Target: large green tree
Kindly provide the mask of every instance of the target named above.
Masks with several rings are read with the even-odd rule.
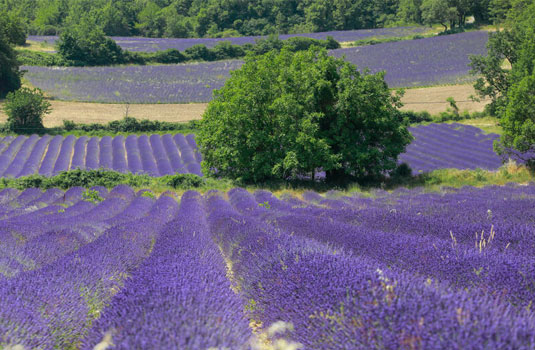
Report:
[[[500,141],[495,143],[495,149],[499,154],[506,155],[518,152],[526,153],[522,156],[534,165],[535,153],[535,101],[533,97],[535,93],[535,2],[523,0],[513,0],[509,9],[504,29],[491,35],[488,44],[488,56],[472,56],[472,63],[473,73],[481,75],[474,86],[481,97],[489,97],[491,102],[487,109],[499,118],[503,131]]]
[[[399,97],[391,95],[382,73],[375,74],[359,73],[355,66],[343,60],[328,56],[326,50],[313,48],[293,54],[284,48],[280,53],[272,51],[261,57],[248,57],[241,69],[234,71],[221,89],[216,92],[205,113],[198,138],[200,149],[203,154],[203,172],[255,182],[276,178],[281,179],[314,174],[317,169],[326,170],[327,180],[338,180],[348,177],[360,178],[377,176],[395,168],[398,155],[403,152],[411,137],[396,108],[399,104]]]
[[[0,34],[0,98],[2,98],[8,93],[21,87],[21,73],[19,69],[19,64],[16,58],[16,54],[7,39],[1,31]]]

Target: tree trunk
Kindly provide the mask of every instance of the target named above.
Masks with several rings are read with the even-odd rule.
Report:
[[[332,170],[326,171],[326,178],[327,182],[334,183],[339,183],[344,181],[344,180],[347,176],[344,171],[343,169],[334,169]]]

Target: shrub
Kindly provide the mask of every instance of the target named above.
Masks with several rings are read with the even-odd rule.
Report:
[[[5,112],[8,116],[7,124],[8,129],[16,133],[37,133],[42,132],[44,128],[42,120],[44,115],[50,112],[50,103],[46,101],[42,92],[40,89],[31,89],[24,87],[16,91],[8,94],[6,100],[4,107]]]
[[[295,178],[305,174],[314,178],[315,170],[322,167],[329,181],[340,181],[353,177],[359,179],[377,176],[396,167],[397,156],[404,151],[411,138],[403,119],[395,107],[399,102],[399,97],[391,95],[382,73],[372,75],[367,73],[362,74],[349,62],[329,56],[326,50],[314,47],[306,51],[301,51],[294,54],[285,48],[279,53],[273,51],[261,57],[248,56],[241,69],[234,71],[223,87],[214,93],[214,97],[204,114],[197,140],[204,159],[202,165],[204,173],[255,182],[277,179]]]
[[[204,179],[194,174],[177,174],[173,175],[167,175],[166,180],[167,185],[172,187],[176,189],[177,188],[184,188],[182,189],[191,188],[198,188],[204,184]]]
[[[205,45],[201,44],[196,44],[186,49],[184,52],[186,56],[193,60],[211,61],[215,58],[213,54]]]

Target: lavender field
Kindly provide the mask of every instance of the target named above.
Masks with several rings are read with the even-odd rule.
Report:
[[[470,55],[486,55],[487,51],[486,46],[488,39],[488,33],[484,31],[476,31],[457,34],[440,36],[415,40],[409,40],[370,46],[333,50],[332,54],[337,57],[345,56],[346,59],[360,68],[367,67],[374,73],[386,69],[385,81],[392,87],[405,87],[460,83],[472,81],[473,77],[468,75],[469,71]]]
[[[496,134],[484,134],[481,129],[471,126],[455,123],[450,124],[433,124],[422,126],[410,127],[409,130],[414,137],[413,142],[407,147],[406,152],[400,155],[399,160],[410,165],[414,173],[422,173],[444,168],[473,169],[479,168],[490,170],[494,170],[500,167],[504,161],[493,151],[493,142],[500,137]]]
[[[31,84],[44,90],[48,95],[61,100],[115,103],[178,103],[205,102],[211,100],[213,90],[221,88],[230,75],[230,71],[240,68],[243,62],[237,61],[223,61],[204,63],[174,65],[103,67],[47,67],[27,66],[23,68],[29,72],[24,75]]]
[[[241,67],[243,61],[229,61],[172,65],[148,66],[90,67],[70,67],[66,68],[25,66],[25,78],[33,85],[42,89],[54,98],[65,100],[116,103],[173,103],[206,102],[211,100],[213,90],[222,87],[230,72]],[[345,49],[333,50],[331,54],[338,57],[345,56],[348,61],[357,64],[359,69],[369,68],[373,72],[386,70],[385,81],[392,87],[406,87],[465,82],[473,79],[469,74],[469,55],[486,54],[487,32],[468,32],[458,34]]]
[[[47,136],[40,137],[36,135],[14,137],[10,136],[0,139],[0,177],[18,177],[36,174],[47,176],[56,175],[60,172],[79,168],[88,170],[101,168],[113,170],[124,173],[128,172],[153,176],[160,176],[178,173],[190,173],[202,176],[200,165],[202,159],[195,142],[194,135],[185,136],[181,134],[168,135],[141,135],[117,136],[113,137],[107,136],[101,138],[84,136],[77,138],[71,135],[66,137],[60,136]]]
[[[189,190],[178,201],[170,192],[157,197],[122,186],[110,190],[93,188],[102,200],[97,203],[86,201],[83,188],[18,191],[10,188],[0,191],[0,311],[1,347],[21,345],[26,349],[103,349],[110,344],[116,349],[257,349],[257,334],[282,321],[295,327],[292,331],[277,335],[306,349],[535,349],[535,315],[530,307],[535,299],[535,260],[534,227],[535,185],[452,189],[439,193],[424,193],[419,190],[375,191],[372,198],[333,192],[324,196],[308,191],[298,198],[286,193],[279,198],[264,190],[251,193],[239,188],[226,193],[211,191],[203,195]],[[254,319],[255,331],[248,325]]]
[[[53,176],[62,171],[77,169],[109,169],[125,173],[127,172],[160,176],[177,173],[190,173],[202,176],[200,163],[202,159],[193,134],[185,136],[181,134],[154,135],[102,137],[48,136],[39,137],[35,135],[14,137],[10,136],[0,139],[0,177],[19,177],[34,174]],[[502,166],[502,160],[493,151],[492,142],[500,136],[493,134],[483,134],[481,130],[474,127],[458,124],[433,124],[409,128],[411,132],[416,139],[408,146],[406,153],[400,155],[399,162],[405,162],[413,169],[413,173],[422,173],[444,168],[473,169],[478,168],[494,170]]]
[[[256,40],[266,37],[256,36],[249,36],[247,37],[215,38],[157,38],[135,37],[111,37],[122,48],[130,51],[143,52],[152,52],[160,50],[175,49],[183,51],[194,45],[202,44],[210,48],[223,41],[228,41],[235,45],[254,44]],[[372,37],[377,38],[381,38],[400,37],[421,34],[427,32],[429,28],[421,27],[397,27],[395,28],[385,28],[324,32],[280,35],[279,38],[283,40],[293,37],[305,37],[324,40],[329,35],[339,42],[350,42]],[[55,44],[58,39],[58,36],[33,36],[29,35],[27,40],[40,43]]]

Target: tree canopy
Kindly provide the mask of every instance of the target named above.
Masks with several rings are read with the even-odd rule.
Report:
[[[411,140],[407,127],[396,108],[399,104],[399,97],[391,95],[382,73],[373,74],[359,73],[355,66],[343,60],[328,56],[326,50],[314,48],[294,54],[284,48],[280,53],[273,51],[259,57],[248,56],[242,68],[233,72],[222,88],[214,93],[214,98],[205,112],[198,137],[198,143],[203,156],[203,172],[253,182],[259,182],[272,179],[287,179],[306,175],[314,177],[315,170],[325,170],[328,180],[338,180],[348,177],[361,178],[377,176],[396,167],[397,157]]]
[[[532,164],[535,157],[535,95],[535,2],[524,0],[513,0],[507,12],[504,29],[490,35],[488,46],[488,56],[478,56],[472,57],[472,64],[473,72],[481,76],[476,82],[475,87],[480,96],[491,100],[488,110],[499,118],[503,131],[500,141],[495,144],[495,148],[498,153],[506,155],[518,152],[527,153],[522,156]],[[508,8],[503,6],[499,8]]]
[[[104,32],[97,26],[88,21],[83,21],[82,23],[67,30],[61,34],[60,39],[57,44],[59,54],[66,60],[74,62],[77,65],[83,66],[88,65],[93,66],[119,64],[126,62],[125,53],[115,41],[105,36]]]
[[[85,16],[89,16],[103,31],[106,35],[115,36],[177,37],[225,37],[245,35],[261,35],[375,28],[404,24],[423,23],[421,0],[229,0],[0,0],[0,7],[22,19],[31,34],[51,35],[60,33],[65,29],[80,23]],[[489,0],[425,0],[429,2],[446,3],[448,9],[453,9],[456,19],[454,23],[464,24],[463,20],[468,15],[474,15],[477,21],[484,22],[489,20]]]
[[[19,69],[19,64],[16,58],[16,54],[5,35],[0,30],[0,98],[4,98],[6,94],[21,87],[21,73]]]

